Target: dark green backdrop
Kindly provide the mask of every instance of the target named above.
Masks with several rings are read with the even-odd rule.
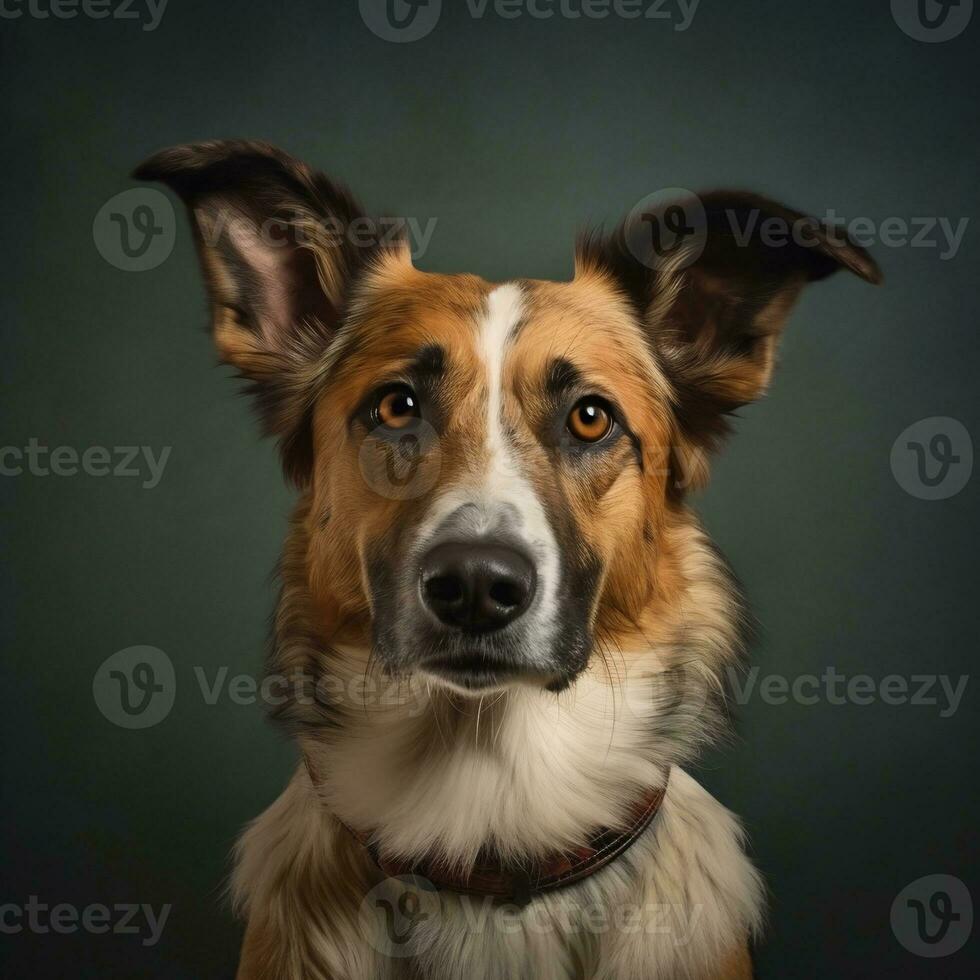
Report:
[[[213,365],[196,262],[182,213],[172,256],[149,272],[122,271],[101,256],[93,240],[93,219],[142,157],[165,144],[214,137],[264,137],[353,184],[371,208],[438,219],[422,268],[503,276],[568,277],[573,236],[583,223],[615,219],[647,193],[665,187],[746,186],[821,214],[831,206],[844,218],[971,218],[960,250],[873,244],[888,281],[878,290],[843,275],[808,292],[791,324],[771,397],[746,411],[698,509],[743,580],[763,630],[752,656],[764,675],[819,674],[832,666],[846,675],[970,674],[977,651],[977,477],[951,499],[926,501],[906,491],[889,466],[893,442],[915,420],[951,416],[977,437],[977,62],[980,19],[948,43],[924,44],[900,31],[886,3],[703,0],[687,31],[660,20],[471,17],[462,2],[447,2],[437,29],[416,43],[392,44],[369,32],[354,2],[235,3],[171,0],[155,31],[124,19],[0,18],[3,159],[0,446],[172,446],[160,485],[144,489],[139,478],[2,476],[3,875],[0,902],[173,904],[161,940],[151,948],[130,934],[0,933],[6,976],[230,977],[240,934],[221,897],[228,851],[242,824],[273,800],[290,772],[295,752],[264,720],[262,708],[202,697],[193,669],[258,672],[274,593],[270,580],[291,503],[270,444],[262,443],[232,380]],[[978,940],[941,961],[912,956],[892,933],[891,904],[903,887],[926,874],[953,874],[978,896],[976,690],[971,684],[951,718],[930,705],[769,703],[756,693],[740,709],[736,746],[710,755],[699,777],[744,819],[773,896],[770,927],[758,959],[761,978],[975,977]],[[114,652],[140,643],[164,650],[176,668],[176,703],[161,724],[133,732],[106,720],[92,695],[95,671]]]

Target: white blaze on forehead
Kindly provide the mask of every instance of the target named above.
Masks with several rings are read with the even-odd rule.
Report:
[[[495,288],[487,298],[486,310],[478,322],[477,353],[483,364],[486,387],[485,432],[473,432],[472,440],[484,442],[475,456],[485,461],[481,469],[468,472],[458,485],[446,488],[434,502],[419,531],[417,547],[420,552],[427,548],[435,535],[445,530],[447,521],[452,521],[454,533],[475,537],[501,532],[516,545],[524,548],[535,563],[538,583],[537,596],[526,617],[533,630],[533,643],[544,648],[553,633],[556,595],[559,583],[559,559],[556,541],[543,506],[515,452],[504,423],[505,380],[504,369],[507,354],[524,313],[523,295],[518,285],[508,284]]]
[[[488,395],[487,402],[487,448],[489,455],[489,467],[488,478],[491,482],[497,479],[506,480],[513,472],[512,460],[509,453],[503,423],[503,366],[505,355],[523,315],[523,297],[519,287],[509,284],[496,288],[489,296],[487,302],[487,313],[480,326],[479,347],[487,372]]]
[[[518,285],[506,284],[495,289],[488,297],[486,314],[480,325],[478,346],[487,371],[486,446],[487,466],[481,496],[486,519],[492,523],[503,509],[516,514],[517,524],[508,529],[527,547],[536,561],[540,595],[539,613],[550,627],[558,581],[558,563],[556,543],[540,499],[524,473],[509,441],[504,421],[504,361],[524,314],[524,297]]]

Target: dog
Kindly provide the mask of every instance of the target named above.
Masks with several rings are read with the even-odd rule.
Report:
[[[572,280],[489,283],[474,275],[432,274],[415,269],[406,238],[369,216],[346,189],[267,143],[224,140],[170,148],[146,160],[133,176],[167,184],[189,207],[209,295],[213,336],[220,358],[247,379],[266,432],[279,440],[285,473],[300,491],[284,552],[268,670],[284,684],[273,715],[297,741],[300,762],[284,793],[245,832],[237,848],[231,892],[247,923],[238,977],[367,980],[390,978],[692,980],[752,977],[751,948],[764,919],[764,886],[745,854],[742,826],[682,768],[727,730],[726,678],[744,657],[748,618],[736,581],[689,508],[689,493],[704,485],[733,411],[765,393],[783,326],[804,285],[844,268],[875,284],[882,278],[873,258],[839,232],[758,195],[721,190],[629,217],[609,234],[592,232],[578,240]],[[654,247],[672,229],[675,248]]]

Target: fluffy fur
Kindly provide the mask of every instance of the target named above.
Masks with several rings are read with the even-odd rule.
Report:
[[[242,980],[511,980],[743,980],[752,974],[747,948],[763,917],[763,886],[745,855],[740,824],[682,770],[727,727],[724,679],[743,657],[745,616],[734,580],[686,504],[686,491],[707,481],[709,456],[727,430],[727,413],[765,392],[779,337],[802,287],[842,267],[875,282],[879,271],[865,251],[816,227],[809,243],[776,247],[754,235],[737,242],[729,222],[795,221],[803,216],[757,196],[723,191],[704,196],[703,252],[648,262],[637,222],[581,242],[573,282],[491,284],[471,276],[419,273],[398,242],[364,239],[363,211],[346,190],[266,144],[231,142],[173,148],[146,161],[137,175],[168,182],[190,206],[207,283],[217,349],[249,380],[266,427],[281,439],[286,470],[301,490],[285,551],[269,672],[280,680],[274,717],[295,737],[303,757],[285,793],[247,830],[238,847],[232,893],[248,924],[240,971]],[[348,828],[369,831],[383,855],[440,861],[464,874],[484,850],[513,865],[583,844],[598,827],[623,827],[631,803],[669,777],[659,816],[625,854],[591,877],[514,909],[450,892],[405,894],[405,884],[385,879]],[[537,590],[518,618],[491,632],[447,630],[425,606],[420,568],[431,547],[449,535],[469,549],[488,540],[522,550],[536,566]],[[393,383],[411,391],[415,418],[407,441],[377,420],[378,401]],[[596,397],[611,421],[607,437],[591,446],[569,435],[570,411]],[[386,914],[419,908],[395,950]],[[479,661],[477,679],[446,680],[466,657]],[[410,449],[412,483],[375,481],[401,467]]]
[[[234,883],[235,901],[248,919],[255,977],[366,978],[509,978],[639,980],[718,977],[723,964],[762,923],[762,883],[742,851],[743,834],[737,820],[676,766],[694,758],[703,743],[723,728],[722,669],[737,662],[741,645],[741,609],[731,577],[691,517],[672,531],[686,584],[670,618],[628,650],[610,650],[559,696],[523,687],[478,699],[461,698],[411,679],[394,687],[382,676],[371,690],[392,692],[387,702],[352,710],[319,702],[308,706],[316,736],[300,737],[311,766],[301,765],[285,794],[251,826],[240,843]],[[401,854],[439,853],[464,868],[488,842],[513,860],[581,842],[594,826],[615,825],[642,786],[661,785],[668,765],[674,765],[665,806],[650,832],[609,869],[556,894],[538,899],[511,919],[478,899],[443,894],[438,915],[412,939],[419,954],[409,962],[383,956],[382,920],[363,900],[382,878],[342,824],[375,827],[382,849]],[[278,643],[293,658],[310,633],[302,628],[311,601],[298,564],[286,559]],[[306,649],[306,670],[317,662],[332,678],[321,690],[350,691],[370,669],[367,649],[326,650]],[[302,519],[295,523],[289,554],[302,555]],[[343,717],[318,725],[321,713]]]

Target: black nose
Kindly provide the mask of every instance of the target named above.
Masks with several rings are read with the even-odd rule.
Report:
[[[421,592],[424,603],[439,620],[449,626],[469,632],[488,632],[502,628],[525,612],[534,596],[536,581],[535,569],[530,560],[516,550],[504,545],[470,541],[444,543],[433,548],[423,559],[421,573]]]

